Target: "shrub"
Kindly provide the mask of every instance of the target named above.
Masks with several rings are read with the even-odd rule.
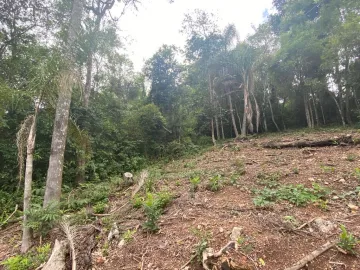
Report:
[[[59,209],[59,205],[55,203],[50,203],[47,207],[43,208],[42,205],[37,205],[39,204],[32,205],[30,209],[27,214],[28,214],[28,221],[27,226],[31,228],[36,232],[40,233],[42,235],[46,235],[49,231],[51,229],[55,226],[58,221],[60,221],[62,215],[62,211]]]
[[[194,176],[196,177],[191,177],[190,180],[190,184],[191,184],[190,188],[190,192],[192,196],[193,196],[195,192],[196,192],[201,181],[200,177],[198,176]]]
[[[26,254],[17,255],[9,258],[2,262],[0,263],[8,270],[27,270],[34,269],[38,267],[48,259],[51,249],[51,248],[50,244],[45,244],[45,245],[37,247],[35,250],[30,252]]]

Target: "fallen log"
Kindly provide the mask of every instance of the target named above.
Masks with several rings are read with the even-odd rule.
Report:
[[[358,139],[353,139],[351,135],[345,135],[347,136],[336,137],[328,139],[314,140],[313,141],[309,140],[308,141],[304,140],[284,143],[271,141],[263,144],[262,146],[265,148],[277,149],[290,148],[295,148],[316,147],[336,146],[343,145],[355,145],[360,144],[360,140]]]
[[[66,256],[69,251],[68,245],[67,241],[60,241],[56,239],[55,242],[52,253],[49,259],[45,265],[43,266],[42,270],[55,270],[53,269],[60,270],[65,270],[66,268]]]
[[[335,246],[336,243],[334,242],[326,242],[325,244],[316,250],[312,252],[300,260],[295,264],[292,266],[285,269],[286,270],[298,270],[305,266],[306,264],[310,262],[323,253],[331,248]]]

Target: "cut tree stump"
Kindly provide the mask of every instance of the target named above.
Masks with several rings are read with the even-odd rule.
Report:
[[[277,142],[271,141],[264,144],[263,145],[264,148],[278,149],[289,148],[297,148],[314,147],[339,146],[355,145],[360,144],[360,140],[359,138],[353,139],[351,135],[347,135],[345,136],[337,137],[325,139],[311,141],[311,140],[306,141],[306,140],[297,141],[289,142]]]

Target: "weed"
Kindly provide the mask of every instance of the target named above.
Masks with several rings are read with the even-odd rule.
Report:
[[[297,168],[293,168],[293,170],[292,170],[294,174],[299,174],[299,169]]]
[[[108,199],[105,199],[105,200],[98,202],[93,206],[94,213],[97,214],[101,214],[105,212],[107,210],[108,206],[107,201],[108,203]]]
[[[354,171],[353,175],[358,179],[356,180],[359,180],[360,182],[360,168],[355,168]]]
[[[357,158],[357,155],[353,154],[348,154],[346,160],[350,162],[354,162]]]
[[[335,168],[331,166],[320,166],[324,173],[331,173],[335,172]]]
[[[218,173],[218,175],[216,175],[209,179],[208,189],[211,191],[215,192],[216,191],[220,190],[221,186],[221,177]]]
[[[257,176],[258,180],[257,183],[265,186],[269,188],[273,188],[278,186],[279,184],[278,182],[281,176],[282,175],[278,172],[273,172],[275,173],[258,173]]]
[[[194,169],[196,166],[196,165],[195,161],[192,161],[184,164],[184,168]]]
[[[136,229],[132,230],[128,229],[130,230],[127,230],[122,236],[122,240],[123,238],[125,242],[128,243],[132,241],[134,237],[134,235],[137,231]]]
[[[324,200],[320,199],[316,201],[316,204],[321,210],[326,211],[328,210],[328,200]]]
[[[136,194],[133,198],[132,200],[132,204],[134,208],[138,209],[142,207],[140,206],[142,206],[144,201],[144,197],[142,197]]]
[[[109,242],[106,241],[103,246],[101,250],[102,251],[102,255],[105,257],[109,255],[109,246],[110,248]]]
[[[181,184],[179,180],[178,180],[175,182],[175,186],[180,186]]]
[[[253,242],[252,242],[250,237],[244,236],[240,236],[236,241],[239,247],[243,252],[247,253],[251,253],[253,251],[254,247]]]
[[[45,245],[37,247],[35,250],[25,254],[18,255],[11,257],[0,263],[0,265],[6,266],[5,267],[5,269],[10,270],[27,270],[34,269],[38,267],[43,263],[46,262],[51,250],[51,248],[50,244],[45,244]]]
[[[346,230],[345,226],[341,224],[340,227],[342,232],[341,233],[339,236],[339,239],[338,246],[344,250],[352,254],[355,254],[355,250],[354,249],[359,242],[359,240]]]
[[[237,174],[241,175],[244,175],[246,173],[244,161],[241,159],[236,159],[233,164],[237,169],[236,168]]]
[[[329,194],[329,190],[317,184],[313,184],[312,188],[307,188],[302,185],[289,185],[283,186],[277,189],[271,189],[266,187],[262,190],[255,190],[254,192],[258,195],[253,201],[256,206],[262,207],[276,201],[281,200],[287,201],[298,206],[302,206],[310,202],[315,202],[323,198]]]
[[[239,176],[238,174],[233,174],[230,179],[230,184],[233,185],[237,185],[238,184],[238,180]]]

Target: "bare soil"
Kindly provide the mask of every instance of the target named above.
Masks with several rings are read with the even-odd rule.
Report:
[[[112,243],[107,251],[108,255],[103,257],[101,253],[101,246],[94,254],[94,269],[112,270],[117,269],[180,269],[192,256],[199,239],[194,233],[196,229],[210,234],[209,246],[217,251],[228,242],[233,227],[243,227],[243,238],[248,242],[246,246],[240,246],[239,252],[233,250],[229,254],[225,254],[220,260],[228,259],[239,262],[243,266],[235,269],[284,269],[290,266],[328,241],[335,241],[341,232],[338,225],[344,224],[349,232],[360,238],[360,212],[349,209],[348,204],[359,205],[359,194],[354,194],[354,190],[360,183],[353,173],[355,169],[360,167],[360,146],[336,146],[313,148],[264,149],[261,145],[270,140],[283,142],[309,139],[313,140],[345,134],[337,134],[321,132],[312,134],[301,134],[270,138],[266,137],[226,143],[194,158],[174,161],[165,166],[157,183],[157,190],[170,190],[176,197],[160,219],[160,231],[152,235],[140,229],[145,217],[141,210],[131,209],[117,220],[123,230],[135,227],[139,228],[132,241],[118,248],[117,243]],[[302,184],[310,188],[314,182],[331,189],[331,193],[328,197],[325,207],[315,203],[310,203],[305,206],[297,207],[285,201],[280,201],[266,208],[256,208],[253,202],[255,195],[251,190],[263,188],[256,177],[260,173],[277,173],[281,175],[279,181],[281,185],[292,184]],[[360,260],[356,256],[342,253],[334,247],[309,263],[305,269],[360,269]],[[211,192],[205,188],[207,180],[219,173],[226,182],[219,192]],[[336,229],[326,233],[320,232],[311,221],[319,216],[337,225]],[[201,175],[202,185],[193,198],[190,195],[189,176]],[[245,174],[239,177],[233,186],[228,180],[238,171],[239,161],[245,164]],[[188,269],[203,269],[195,258],[188,266]],[[310,222],[299,230],[295,229],[306,222]],[[295,223],[290,223],[286,220],[291,219]]]

